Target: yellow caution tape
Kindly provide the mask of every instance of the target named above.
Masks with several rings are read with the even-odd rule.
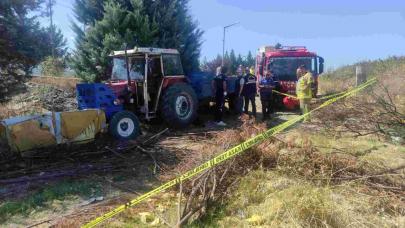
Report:
[[[272,90],[273,93],[275,93],[289,97],[294,98],[292,99],[297,99],[299,98],[290,94],[283,93],[276,90]]]
[[[346,91],[341,92],[325,96],[318,98],[321,99],[327,99],[325,100],[332,98],[343,94],[348,92],[350,90],[346,90]]]
[[[258,135],[218,155],[212,159],[179,176],[144,194],[139,196],[123,205],[119,206],[111,211],[97,218],[82,226],[84,228],[90,228],[105,221],[126,210],[126,209],[135,205],[177,184],[185,181],[208,169],[213,167],[231,158],[252,147],[261,143],[265,140],[291,126],[300,121],[310,114],[335,102],[342,99],[353,95],[376,82],[376,78],[373,78],[362,85],[353,89],[342,95],[331,99],[325,102],[318,107],[307,113],[289,120]]]
[[[333,94],[327,96],[321,97],[318,99],[325,100],[329,99],[335,97],[346,93],[351,90],[347,90],[345,91]],[[275,93],[296,99],[298,100],[298,97],[293,95],[284,93],[274,90],[271,92]]]

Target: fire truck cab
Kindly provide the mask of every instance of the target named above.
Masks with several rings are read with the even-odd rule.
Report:
[[[270,70],[278,77],[280,84],[279,92],[293,95],[297,94],[295,89],[297,81],[296,71],[299,66],[304,65],[314,75],[314,84],[312,88],[314,96],[316,96],[318,89],[318,76],[324,71],[324,59],[313,52],[308,51],[305,46],[285,46],[278,48],[271,46],[266,46],[259,49],[256,59],[256,76],[259,81],[265,75],[268,70]],[[292,107],[290,105],[283,104],[288,107]],[[287,99],[283,99],[284,104]],[[298,102],[296,102],[297,106]]]

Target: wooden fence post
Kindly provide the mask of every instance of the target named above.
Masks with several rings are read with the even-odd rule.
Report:
[[[360,65],[358,66],[356,66],[356,86],[358,86],[362,84],[366,81],[366,75],[362,66]]]

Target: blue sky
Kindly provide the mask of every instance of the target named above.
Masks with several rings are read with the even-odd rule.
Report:
[[[250,49],[253,53],[261,46],[278,42],[284,45],[303,45],[316,52],[325,58],[327,67],[336,67],[362,60],[383,58],[394,55],[405,55],[405,1],[386,0],[382,1],[371,0],[367,1],[342,0],[338,1],[304,0],[285,0],[281,1],[269,0],[190,0],[190,10],[194,17],[199,23],[199,27],[205,31],[203,39],[202,56],[210,59],[222,52],[222,27],[234,22],[241,23],[227,31],[227,50],[233,49],[238,53],[246,54]],[[55,9],[55,23],[61,28],[68,39],[70,47],[74,48],[73,42],[74,34],[70,28],[70,20],[74,17],[71,9],[74,0],[58,0]]]

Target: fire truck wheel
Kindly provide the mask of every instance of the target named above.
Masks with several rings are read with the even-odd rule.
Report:
[[[190,124],[196,119],[197,115],[198,102],[197,97],[193,89],[190,85],[183,83],[178,83],[168,88],[165,92],[162,98],[161,105],[161,113],[163,118],[171,127],[178,128],[185,128]]]
[[[140,135],[140,128],[139,121],[135,114],[131,112],[127,111],[122,111],[115,114],[110,121],[109,126],[110,135],[111,133],[115,138],[120,139],[129,140],[134,139]]]

